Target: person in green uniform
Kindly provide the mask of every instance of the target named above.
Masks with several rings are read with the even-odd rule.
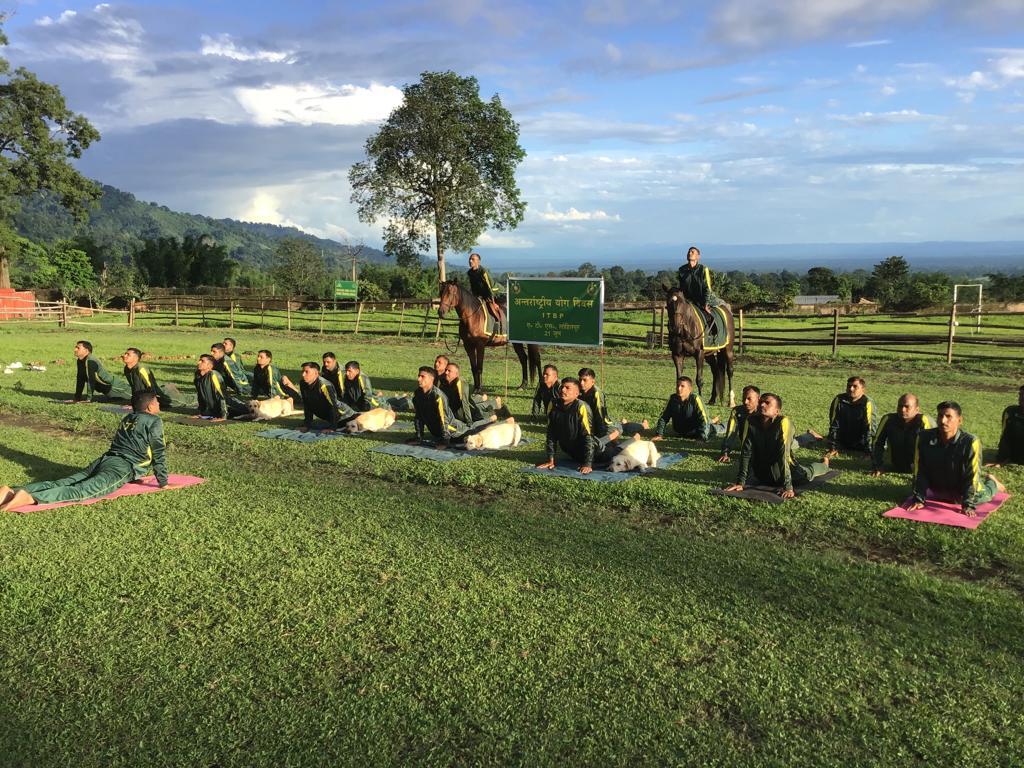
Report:
[[[760,391],[758,387],[753,385],[746,385],[742,391],[742,402],[731,409],[718,461],[724,463],[730,463],[730,452],[735,448],[739,448],[739,441],[744,426],[748,418],[756,414],[759,407]]]
[[[237,343],[235,339],[231,337],[225,337],[222,341],[224,348],[226,358],[240,368],[244,370],[244,366],[241,357],[240,353],[237,352]]]
[[[710,329],[714,321],[711,307],[719,303],[712,291],[712,287],[710,270],[704,265],[700,264],[701,253],[697,247],[691,246],[688,250],[685,263],[678,270],[679,287],[682,291],[686,299],[693,303],[704,315],[706,323]]]
[[[326,432],[333,432],[357,416],[356,412],[339,400],[336,390],[331,382],[321,376],[320,366],[315,362],[302,363],[302,381],[300,388],[304,414],[304,425],[299,431],[306,432],[315,427],[314,419],[327,423],[327,427],[320,430]]]
[[[592,473],[595,461],[604,458],[603,452],[599,451],[598,442],[593,433],[593,423],[594,419],[589,406],[580,397],[580,382],[576,378],[568,377],[561,382],[560,399],[550,411],[546,436],[546,461],[535,466],[540,469],[554,469],[556,465],[556,452],[559,447],[574,460],[580,463],[579,471],[582,475]]]
[[[742,491],[748,485],[769,485],[777,488],[777,493],[784,499],[794,498],[794,487],[805,484],[828,471],[827,464],[815,462],[809,467],[797,463],[792,454],[794,427],[789,417],[782,414],[782,399],[773,392],[760,395],[758,413],[747,418],[742,428],[739,467],[736,483],[726,487],[726,491]]]
[[[553,407],[561,401],[561,384],[557,367],[552,364],[544,365],[541,378],[531,405],[531,416],[535,417],[539,416],[546,421]]]
[[[452,413],[457,420],[469,425],[473,429],[486,425],[496,420],[496,416],[499,412],[506,418],[509,414],[503,409],[500,397],[493,399],[479,399],[468,393],[465,385],[460,376],[460,368],[457,363],[450,362],[447,367],[444,376],[436,381],[438,387],[448,400]]]
[[[341,392],[343,388],[342,383],[342,369],[334,352],[329,351],[322,354],[322,364],[320,367],[320,376],[331,383],[337,393]]]
[[[195,419],[207,418],[217,422],[222,422],[229,418],[235,418],[250,415],[248,406],[228,392],[220,372],[216,370],[214,356],[204,353],[198,359],[194,381],[197,397],[198,413],[190,417]]]
[[[887,414],[881,419],[873,443],[871,476],[880,476],[883,472],[886,448],[889,453],[889,465],[894,472],[907,473],[912,471],[918,433],[924,429],[929,429],[934,426],[930,419],[920,411],[918,398],[910,392],[899,397],[896,412]]]
[[[159,384],[151,369],[141,363],[142,352],[139,348],[128,347],[122,356],[124,367],[123,373],[132,391],[132,397],[145,392],[150,392],[157,395],[161,408],[170,408],[172,404],[172,399]]]
[[[0,487],[0,511],[20,508],[28,505],[87,500],[106,496],[127,483],[153,472],[161,489],[168,486],[163,425],[160,415],[159,398],[153,393],[140,393],[134,397],[134,411],[122,419],[108,450],[82,471],[57,480],[31,483],[22,487]]]
[[[429,432],[437,443],[446,447],[453,441],[463,437],[469,430],[469,426],[456,418],[452,411],[447,398],[436,384],[436,370],[429,366],[421,366],[418,371],[417,388],[413,395],[415,437],[411,438],[406,442],[412,444],[424,442],[425,432]]]
[[[686,376],[677,378],[676,393],[670,396],[655,428],[656,434],[651,440],[656,441],[663,440],[666,428],[670,423],[677,436],[707,442],[715,430],[701,397],[694,391],[692,379]]]
[[[99,359],[93,355],[93,346],[87,339],[76,342],[73,353],[76,359],[77,367],[76,389],[73,399],[65,402],[89,402],[98,394],[106,400],[120,400],[131,401],[132,392],[122,384],[115,381],[113,377],[105,368]]]
[[[467,273],[471,294],[482,300],[490,313],[499,326],[503,325],[504,319],[504,312],[497,302],[494,289],[487,271],[481,265],[480,255],[474,251],[469,258],[469,269]]]
[[[955,401],[944,401],[937,406],[937,427],[920,431],[916,443],[911,499],[906,508],[911,511],[922,508],[928,496],[940,500],[960,503],[962,513],[969,517],[975,517],[977,505],[990,501],[997,493],[1005,491],[1005,487],[991,473],[981,476],[982,445],[978,438],[962,429],[962,408]]]
[[[261,400],[276,397],[291,399],[294,405],[301,404],[301,396],[287,376],[283,374],[273,362],[272,353],[265,348],[257,352],[257,361],[252,373],[251,382],[251,397]]]
[[[578,379],[580,383],[580,399],[590,407],[593,418],[593,433],[601,448],[618,439],[622,431],[613,425],[613,420],[609,417],[606,399],[596,384],[596,375],[593,369],[584,367],[578,371]]]
[[[445,374],[450,361],[449,357],[443,354],[440,354],[435,358],[434,363],[435,377],[436,381],[441,381]]]
[[[998,446],[996,460],[993,466],[997,467],[1007,463],[1024,464],[1024,385],[1018,389],[1018,405],[1008,405],[1003,411],[1001,425],[1001,434]]]
[[[361,371],[361,367],[358,361],[352,360],[345,363],[344,379],[342,383],[341,398],[344,403],[356,411],[363,412],[368,411],[374,408],[381,407],[381,403],[374,394],[369,377]]]
[[[241,366],[235,363],[227,357],[225,345],[221,343],[214,343],[209,350],[215,362],[215,370],[221,375],[226,390],[246,399],[251,396],[251,388],[244,370]]]
[[[859,376],[853,376],[848,379],[846,392],[836,395],[830,406],[830,423],[828,435],[829,449],[823,459],[826,464],[841,451],[858,452],[870,458],[877,428],[877,414],[872,400],[866,393],[865,380]]]

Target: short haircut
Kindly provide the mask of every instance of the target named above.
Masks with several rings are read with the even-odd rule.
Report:
[[[581,379],[585,377],[588,377],[596,379],[596,375],[593,369],[585,367],[578,370],[578,378]]]
[[[80,340],[76,342],[76,346],[79,345],[86,349],[91,353],[93,350],[93,346],[90,341],[84,340]]]
[[[135,347],[128,347],[125,352],[131,352],[141,359],[143,355],[142,351]]]
[[[215,350],[223,352],[226,352],[226,349],[223,343],[217,342],[211,345],[211,351]]]
[[[686,383],[693,387],[693,382],[691,378],[687,376],[681,376],[677,378],[677,385],[681,383]]]
[[[543,367],[543,372],[548,372],[546,371],[550,370],[557,374],[558,370],[556,366],[552,364],[548,364]]]
[[[313,369],[319,373],[320,369],[320,365],[314,361],[310,361],[302,363],[301,368],[304,369]]]
[[[215,364],[215,360],[212,355],[203,353],[199,356],[199,360],[204,360],[208,361],[211,365]]]
[[[769,392],[765,393],[761,394],[759,399],[762,401],[769,399],[773,399],[776,403],[780,410],[782,407],[782,399],[779,395]]]
[[[348,370],[350,369],[355,370],[361,370],[360,365],[358,361],[354,360],[351,360],[345,363],[345,369]]]
[[[898,403],[903,401],[906,399],[912,399],[914,402],[919,404],[919,400],[917,396],[911,393],[904,393],[898,398]]]
[[[231,337],[226,337],[222,340],[225,342],[231,342],[232,346],[237,346],[237,343],[235,339]]]
[[[445,360],[446,362],[450,362],[450,358],[447,355],[441,354],[435,358],[435,364],[440,360]]]
[[[335,353],[330,351],[323,353],[322,358],[323,360],[332,359],[337,359]]]
[[[748,385],[742,388],[742,396],[745,398],[748,393],[752,391],[756,393],[760,396],[760,390],[757,386],[753,385]]]
[[[946,410],[952,410],[956,412],[958,416],[962,416],[962,410],[960,404],[954,401],[943,401],[937,405],[937,413],[940,414]]]
[[[152,392],[138,392],[133,395],[132,400],[132,406],[134,411],[138,413],[144,412],[158,396]]]
[[[479,260],[481,258],[479,253],[477,252],[471,252],[469,256],[469,260],[475,257]]]
[[[576,378],[572,377],[567,377],[561,381],[563,387],[568,384],[574,385],[577,389],[581,389],[580,381]]]
[[[862,387],[866,386],[866,382],[865,382],[864,378],[858,375],[856,375],[848,378],[847,382],[847,386],[853,383],[859,383]]]
[[[448,367],[454,368],[457,372],[461,370],[459,365],[455,362],[449,360]]]
[[[262,350],[258,350],[257,355],[263,354],[267,356],[267,357],[271,359],[274,357],[273,356],[270,350],[266,349],[260,349]]]
[[[437,371],[433,367],[429,366],[420,366],[418,373],[429,374],[432,378],[436,379]]]
[[[696,252],[698,256],[702,254],[699,248],[695,246],[690,246],[687,251],[687,256],[688,256],[690,252]]]

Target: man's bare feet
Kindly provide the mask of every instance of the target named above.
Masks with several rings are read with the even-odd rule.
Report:
[[[1,487],[0,488],[0,505],[6,503],[14,493],[13,489],[6,485]]]
[[[501,396],[496,396],[495,399],[495,409],[498,410],[502,408],[502,404],[503,402]],[[484,396],[485,398],[486,400],[486,396]]]
[[[609,441],[613,441],[619,439],[617,438],[621,435],[621,431],[617,429],[613,429],[609,434]]]
[[[806,432],[817,440],[823,440],[824,436],[809,428]]]
[[[35,499],[27,492],[23,490],[18,490],[0,506],[0,511],[8,511],[17,509],[26,506],[36,504]]]
[[[998,492],[1002,493],[1006,492],[1006,486],[1000,481],[991,473],[987,473],[986,478],[991,479],[995,482]]]

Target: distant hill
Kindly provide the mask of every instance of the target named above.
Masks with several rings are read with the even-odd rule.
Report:
[[[183,237],[188,234],[209,235],[227,248],[230,256],[239,262],[262,268],[269,266],[276,242],[286,238],[301,238],[309,241],[322,250],[330,268],[346,266],[344,260],[349,254],[348,248],[337,241],[315,237],[296,228],[263,223],[252,223],[173,211],[165,206],[138,200],[131,194],[103,184],[103,193],[97,207],[92,210],[87,223],[77,224],[70,215],[51,199],[39,194],[23,202],[22,209],[15,219],[15,225],[20,235],[38,242],[47,242],[57,239],[86,235],[108,250],[111,256],[126,259],[137,250],[143,240],[161,237]],[[358,258],[371,262],[386,263],[390,261],[381,250],[363,247]]]

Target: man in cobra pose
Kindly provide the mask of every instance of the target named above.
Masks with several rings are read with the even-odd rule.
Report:
[[[76,343],[73,351],[77,364],[77,373],[76,388],[73,400],[68,402],[90,402],[97,393],[106,399],[114,399],[131,400],[131,391],[122,384],[115,381],[113,377],[105,368],[100,360],[93,355],[93,346],[88,340],[81,340]]]
[[[278,367],[274,365],[271,350],[263,349],[258,351],[256,364],[253,369],[251,382],[252,386],[251,393],[253,398],[262,400],[274,397],[290,398],[295,406],[301,404],[301,396],[288,377],[283,374]]]
[[[870,458],[877,427],[877,414],[872,400],[866,393],[865,380],[859,376],[853,376],[848,379],[846,392],[838,394],[833,400],[830,409],[830,423],[828,435],[829,450],[822,459],[826,464],[841,451],[858,452]]]
[[[133,398],[138,395],[146,392],[156,394],[161,408],[169,408],[172,404],[171,398],[158,383],[155,376],[149,368],[141,363],[142,352],[139,348],[129,347],[122,356],[124,367],[123,373],[132,391]]]
[[[304,425],[299,431],[306,432],[314,427],[314,417],[327,423],[328,427],[322,431],[332,432],[359,415],[339,399],[333,384],[321,375],[320,366],[315,362],[302,363],[302,381],[300,388],[304,413]]]
[[[531,407],[531,416],[540,416],[546,421],[553,407],[561,401],[561,384],[557,367],[552,364],[544,365],[541,379],[538,385]]]
[[[212,355],[204,354],[198,358],[194,380],[197,397],[198,413],[190,418],[208,418],[216,422],[221,422],[227,419],[250,415],[248,406],[234,397],[226,390],[222,376],[215,368],[215,361]]]
[[[747,419],[757,413],[759,405],[760,393],[759,388],[753,385],[746,385],[742,391],[742,402],[731,410],[718,461],[722,463],[729,463],[731,449],[740,447],[740,439]]]
[[[362,372],[358,361],[352,360],[345,364],[344,378],[342,382],[341,399],[348,406],[356,411],[365,412],[382,405],[374,395],[369,377]]]
[[[1007,463],[1024,464],[1024,385],[1018,389],[1018,404],[1005,407],[1002,416],[1002,425],[995,466],[999,466]]]
[[[578,379],[569,377],[561,382],[560,400],[551,410],[549,417],[546,440],[546,461],[535,466],[540,469],[554,469],[556,465],[556,452],[559,447],[580,464],[579,471],[582,475],[592,473],[596,455],[599,451],[598,440],[594,437],[592,425],[593,416],[588,405],[579,398],[580,386]]]
[[[428,366],[423,366],[418,370],[417,388],[413,396],[415,437],[408,439],[409,444],[423,442],[427,431],[440,446],[447,447],[452,441],[463,437],[469,429],[468,425],[457,419],[453,413],[447,398],[436,384],[436,370]]]
[[[663,440],[666,428],[670,423],[676,435],[681,437],[694,439],[705,442],[711,438],[714,428],[702,399],[693,389],[693,380],[686,376],[677,378],[676,393],[671,395],[655,428],[657,433],[651,441]]]
[[[899,398],[896,412],[883,416],[873,442],[871,475],[876,476],[882,475],[886,449],[888,448],[891,471],[906,473],[912,472],[917,435],[924,429],[929,429],[934,426],[928,417],[920,411],[918,399],[914,394],[906,393]]]

